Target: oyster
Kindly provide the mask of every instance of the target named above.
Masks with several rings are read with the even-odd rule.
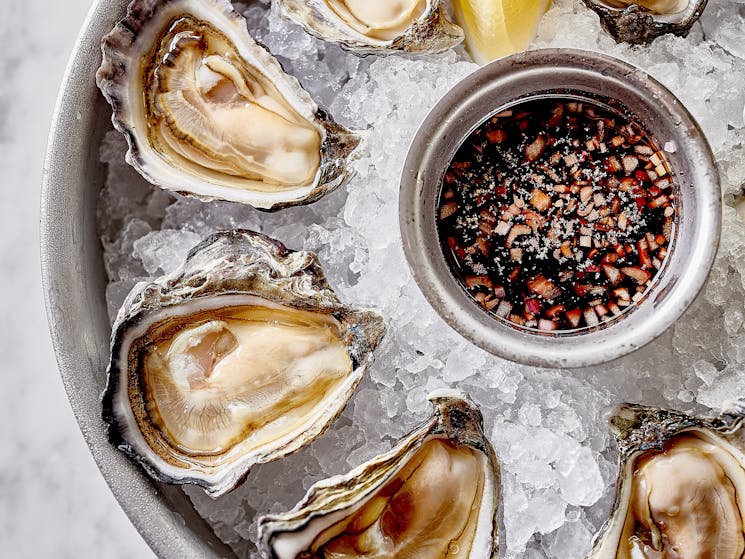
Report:
[[[740,431],[745,412],[741,405],[734,405],[717,418],[696,418],[678,412],[625,404],[618,408],[610,421],[621,453],[620,479],[613,513],[588,559],[669,559],[678,558],[739,559],[745,555],[745,439]]]
[[[671,33],[686,36],[693,24],[698,20],[707,4],[708,0],[584,0],[586,5],[597,12],[605,29],[618,41],[639,44],[647,43],[664,34]]]
[[[455,46],[463,41],[463,30],[448,19],[437,0],[277,0],[284,15],[304,27],[308,33],[323,40],[337,43],[343,48],[359,55],[391,53],[397,51],[420,53],[431,53],[443,51]]]
[[[154,478],[171,483],[193,483],[204,487],[209,494],[216,497],[233,489],[255,464],[277,459],[302,447],[320,435],[343,409],[372,359],[372,352],[384,333],[384,321],[376,314],[344,308],[328,285],[313,253],[288,251],[281,243],[249,230],[216,233],[191,250],[182,268],[151,283],[140,283],[130,292],[113,326],[107,389],[104,394],[104,417],[110,425],[110,438],[118,447],[139,461]]]
[[[206,199],[220,199],[249,204],[266,211],[311,202],[346,182],[353,175],[349,160],[358,156],[360,137],[335,123],[307,94],[296,79],[284,73],[278,61],[248,35],[245,19],[234,10],[229,0],[133,0],[126,16],[102,41],[103,61],[97,73],[97,84],[113,108],[112,122],[128,139],[127,161],[153,185]]]
[[[463,392],[445,390],[433,393],[428,397],[435,407],[433,416],[400,441],[392,450],[361,465],[345,475],[333,477],[315,484],[300,503],[289,513],[262,517],[259,521],[259,538],[261,551],[270,559],[363,557],[370,558],[415,557],[422,559],[439,559],[459,557],[485,559],[497,556],[497,513],[499,482],[499,470],[495,455],[482,430],[482,416],[477,406]]]

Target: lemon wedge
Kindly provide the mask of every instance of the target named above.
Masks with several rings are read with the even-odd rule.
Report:
[[[535,36],[539,22],[550,6],[550,0],[453,0],[457,23],[466,31],[466,43],[470,53],[477,63],[484,64],[501,57],[524,50]]]

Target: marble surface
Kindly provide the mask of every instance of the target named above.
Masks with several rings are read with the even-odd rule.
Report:
[[[118,505],[99,472],[85,444],[67,400],[52,352],[43,305],[38,246],[39,195],[46,141],[56,95],[68,57],[89,6],[89,0],[0,0],[0,36],[4,37],[0,57],[0,180],[3,195],[0,243],[0,289],[0,369],[3,378],[0,393],[0,439],[4,447],[0,457],[0,556],[11,558],[150,558],[155,557]]]

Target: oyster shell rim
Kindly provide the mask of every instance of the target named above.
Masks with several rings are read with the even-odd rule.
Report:
[[[358,56],[365,57],[371,55],[383,56],[397,54],[436,54],[444,52],[461,44],[465,38],[465,31],[449,18],[438,0],[426,0],[427,6],[425,13],[408,27],[404,33],[390,40],[383,40],[370,38],[354,30],[336,15],[332,16],[337,21],[323,21],[324,28],[312,25],[312,18],[317,16],[313,12],[314,6],[309,6],[305,0],[277,0],[281,12],[284,17],[303,28],[306,33],[322,41],[337,44],[343,49]],[[345,27],[344,34],[340,31],[333,37],[326,33],[327,28],[335,29],[333,23],[339,23]]]
[[[96,72],[96,84],[112,110],[111,121],[115,129],[124,135],[128,146],[124,160],[153,186],[207,202],[221,200],[251,205],[259,210],[271,212],[298,205],[310,204],[347,183],[357,173],[351,164],[361,157],[366,145],[364,133],[349,130],[335,122],[325,109],[319,107],[297,78],[286,72],[277,58],[263,45],[254,39],[248,31],[246,19],[235,9],[230,0],[131,0],[127,6],[126,13],[101,40],[101,63]],[[312,184],[268,193],[209,182],[169,161],[153,148],[145,134],[137,131],[136,120],[139,116],[135,109],[138,101],[131,101],[129,73],[140,74],[139,62],[133,68],[127,63],[133,51],[137,55],[140,36],[158,35],[158,31],[147,27],[158,18],[166,19],[170,16],[157,12],[160,6],[177,6],[192,2],[204,2],[204,9],[213,8],[231,28],[220,28],[234,44],[237,50],[245,59],[246,49],[251,49],[264,75],[275,84],[288,102],[300,115],[311,123],[321,136],[320,165]],[[233,34],[238,34],[245,44],[235,43]],[[293,100],[287,98],[288,94],[297,98]]]
[[[399,471],[418,450],[421,445],[428,440],[445,439],[479,450],[484,456],[486,482],[483,495],[484,499],[478,512],[477,523],[487,510],[491,511],[488,558],[493,559],[498,558],[500,544],[501,484],[501,468],[495,452],[483,430],[483,417],[479,408],[467,393],[456,389],[440,389],[430,393],[427,398],[434,408],[429,418],[422,421],[407,434],[400,438],[390,450],[375,456],[344,473],[320,480],[312,485],[301,500],[288,512],[262,515],[258,520],[258,547],[263,556],[269,559],[279,559],[273,547],[273,539],[276,534],[300,532],[317,518],[334,515],[353,506],[353,504],[332,509],[333,504],[324,503],[324,490],[332,493],[335,488],[341,487],[345,490],[361,485],[364,490],[357,501],[362,502],[377,491],[385,483],[384,479],[364,487],[364,476],[375,476],[376,470],[390,462],[395,462],[391,469],[392,473]],[[312,511],[312,507],[324,505],[331,510]],[[480,533],[478,525],[475,537]]]
[[[700,434],[704,440],[722,443],[736,451],[742,458],[743,469],[745,470],[745,449],[739,449],[724,438],[739,431],[745,421],[745,402],[725,402],[719,415],[707,417],[694,416],[676,410],[664,409],[637,404],[623,403],[615,406],[609,415],[608,422],[619,452],[618,465],[619,470],[611,513],[592,540],[592,547],[586,559],[604,559],[604,547],[614,542],[614,529],[619,515],[622,515],[621,522],[625,522],[628,512],[629,497],[631,492],[631,481],[637,458],[650,451],[662,451],[666,442],[680,435],[693,432]]]
[[[600,18],[602,26],[618,43],[625,42],[632,44],[647,44],[659,37],[669,33],[685,37],[702,14],[707,5],[709,0],[688,0],[692,4],[682,13],[681,20],[661,14],[655,14],[642,8],[637,4],[633,3],[625,9],[611,7],[600,2],[603,0],[583,0],[586,7],[597,13]]]
[[[313,252],[288,250],[281,242],[263,234],[243,229],[215,232],[192,248],[182,265],[173,272],[148,282],[140,282],[132,289],[120,309],[112,328],[110,342],[110,357],[105,388],[101,396],[102,413],[109,442],[142,466],[151,477],[161,482],[178,485],[189,484],[202,487],[208,495],[215,498],[230,492],[243,482],[257,464],[270,462],[296,452],[321,436],[341,414],[374,360],[374,350],[385,336],[386,320],[372,311],[348,307],[342,304],[328,284],[317,256]],[[216,297],[249,297],[262,299],[270,303],[304,311],[320,311],[335,318],[343,328],[341,341],[345,344],[353,368],[335,393],[343,396],[323,414],[305,423],[304,437],[292,433],[280,439],[284,444],[262,451],[255,451],[240,455],[233,465],[219,466],[214,474],[172,476],[160,469],[158,454],[150,448],[135,419],[128,394],[130,374],[129,332],[148,329],[165,310],[196,301],[197,305]],[[253,244],[257,251],[263,251],[265,259],[294,258],[298,260],[290,276],[280,277],[286,285],[271,294],[255,293],[262,285],[245,287],[242,292],[233,283],[246,274],[247,264],[242,270],[232,267],[233,262],[226,262],[227,268],[212,268],[203,272],[199,257],[210,256],[208,249],[219,252],[219,242],[236,243],[243,240]],[[301,293],[293,294],[292,286],[317,289],[317,307],[307,302],[311,298]],[[209,291],[222,288],[224,283],[231,288],[215,294]],[[128,436],[128,430],[135,430],[135,443]],[[197,274],[187,275],[193,265]],[[231,269],[236,278],[229,277]]]

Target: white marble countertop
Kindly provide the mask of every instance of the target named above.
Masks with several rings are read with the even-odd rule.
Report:
[[[43,304],[38,247],[38,218],[42,169],[47,136],[56,95],[68,57],[89,6],[89,0],[0,0],[0,36],[4,37],[0,61],[0,172],[3,196],[0,243],[2,259],[0,345],[2,384],[0,391],[0,439],[4,445],[0,458],[0,556],[11,558],[149,558],[154,556],[121,510],[99,472],[82,437],[65,394],[52,351]]]

